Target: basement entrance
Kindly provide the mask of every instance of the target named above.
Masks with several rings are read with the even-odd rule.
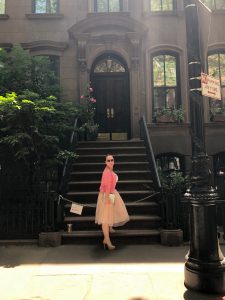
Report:
[[[94,63],[92,68],[91,77],[92,86],[94,90],[94,96],[97,100],[96,105],[96,121],[99,125],[99,129],[98,140],[126,140],[130,138],[130,109],[129,86],[129,74],[126,63],[124,62],[122,58],[117,55],[107,53],[97,58]]]

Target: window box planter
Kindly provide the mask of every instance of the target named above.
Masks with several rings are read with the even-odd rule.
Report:
[[[212,118],[213,121],[216,122],[225,122],[225,115],[221,114],[215,114]]]
[[[171,123],[182,123],[184,120],[184,112],[182,108],[176,108],[172,107],[168,108],[162,107],[158,109],[157,110],[154,115],[154,118],[156,122]]]
[[[164,115],[160,115],[162,116],[156,116],[156,122],[159,123],[174,123],[175,121],[174,117],[172,116]]]

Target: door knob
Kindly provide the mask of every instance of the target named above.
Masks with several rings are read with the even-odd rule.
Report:
[[[110,110],[111,109],[107,108],[107,117],[109,120],[110,116]]]
[[[111,108],[111,118],[114,118],[114,108]]]

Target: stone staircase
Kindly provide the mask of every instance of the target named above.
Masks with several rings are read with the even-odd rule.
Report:
[[[141,202],[135,202],[139,200],[155,193],[144,146],[143,141],[139,140],[132,141],[104,141],[80,142],[76,151],[79,157],[73,165],[68,184],[68,191],[66,197],[72,201],[90,206],[84,206],[82,216],[70,213],[71,204],[67,202],[64,207],[64,231],[62,235],[62,243],[66,244],[75,243],[99,243],[102,239],[101,227],[94,224],[95,210],[100,183],[102,172],[104,168],[105,155],[109,153],[113,155],[115,159],[115,163],[114,170],[117,174],[119,178],[116,188],[120,193],[127,207],[130,216],[130,220],[125,226],[116,228],[116,232],[112,234],[112,239],[113,243],[158,243],[160,238],[159,235],[159,228],[161,224],[161,219],[159,215],[159,208],[156,195]],[[67,232],[67,224],[72,224],[73,232]]]

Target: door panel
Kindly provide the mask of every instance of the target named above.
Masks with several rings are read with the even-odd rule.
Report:
[[[96,121],[99,125],[99,132],[103,132],[114,133],[126,132],[129,137],[130,131],[130,115],[129,92],[128,78],[127,74],[106,74],[101,74],[95,75],[92,79],[92,83],[94,90],[94,95],[97,101],[96,104]]]

